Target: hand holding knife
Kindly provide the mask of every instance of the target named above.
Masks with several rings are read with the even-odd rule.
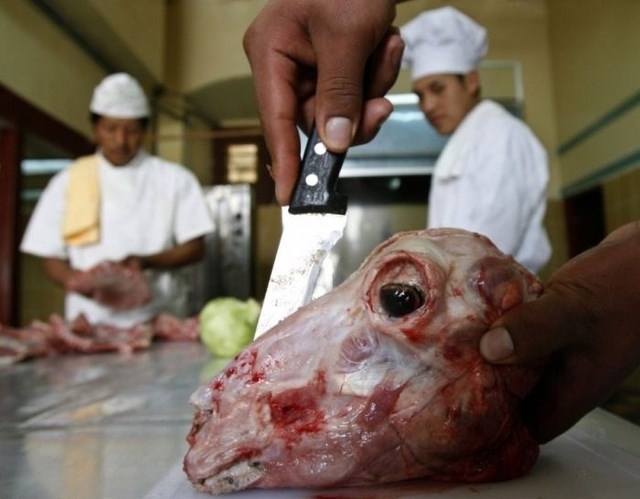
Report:
[[[347,200],[342,194],[337,193],[335,189],[345,154],[335,154],[327,150],[314,127],[311,132],[305,150],[298,178],[289,207],[282,207],[283,231],[262,308],[255,335],[257,337],[262,334],[310,300],[312,296],[322,263],[328,253],[342,236],[346,225]]]

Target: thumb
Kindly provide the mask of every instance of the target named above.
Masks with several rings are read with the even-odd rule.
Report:
[[[326,58],[318,53],[318,75],[316,95],[316,124],[322,139],[329,149],[335,152],[345,151],[356,138],[356,143],[366,142],[372,139],[393,109],[392,105],[383,98],[396,80],[400,67],[404,43],[399,35],[394,31],[390,31],[379,44],[373,54],[369,54],[368,48],[356,44],[352,47],[336,47],[328,52],[332,57]],[[334,55],[336,50],[349,55],[337,59]]]
[[[545,357],[577,340],[579,334],[577,325],[585,321],[581,318],[578,310],[567,297],[553,290],[549,290],[539,298],[533,301],[522,304],[509,311],[494,323],[481,339],[479,348],[482,355],[489,362],[505,364],[522,363]]]
[[[480,351],[487,361],[498,363],[525,362],[546,356],[568,346],[605,338],[613,331],[635,330],[636,314],[640,301],[637,291],[637,283],[640,278],[640,266],[634,264],[640,251],[640,225],[636,222],[624,226],[610,234],[602,243],[572,259],[561,267],[546,284],[546,289],[541,297],[512,309],[496,321],[480,340]],[[606,336],[597,335],[593,331],[602,331]]]
[[[332,151],[337,153],[346,151],[353,141],[360,119],[363,103],[363,89],[364,59],[350,63],[342,59],[335,57],[323,58],[319,53],[318,60],[318,74],[316,94],[316,125],[323,142]]]
[[[335,29],[318,32],[314,45],[317,61],[317,71],[315,101],[315,116],[316,126],[323,141],[330,150],[337,153],[345,151],[352,143],[360,126],[366,129],[359,133],[368,140],[374,135],[375,131],[391,112],[391,105],[379,102],[397,78],[404,44],[399,34],[389,28],[392,18],[384,14],[370,23],[344,24],[333,20],[328,24]]]

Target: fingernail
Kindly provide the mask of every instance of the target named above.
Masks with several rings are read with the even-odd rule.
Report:
[[[377,128],[380,129],[381,127],[386,121],[392,113],[393,112],[393,108],[392,106],[381,116],[380,117],[379,121],[377,124]]]
[[[288,205],[288,195],[286,195],[282,188],[281,189],[277,183],[275,189],[275,194],[277,203],[281,206],[285,206]]]
[[[327,122],[325,128],[325,135],[327,139],[329,149],[345,150],[350,146],[352,139],[352,122],[348,118],[342,117],[332,117]]]
[[[480,352],[487,361],[493,362],[502,360],[510,356],[514,353],[514,346],[511,338],[508,332],[505,328],[497,328],[489,331],[480,339]]]
[[[403,40],[399,37],[400,38],[396,45],[392,47],[391,52],[391,61],[394,67],[398,68],[400,67],[405,46]]]

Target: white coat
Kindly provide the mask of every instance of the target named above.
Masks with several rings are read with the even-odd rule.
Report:
[[[533,272],[539,271],[550,259],[551,248],[543,223],[546,206],[546,191],[549,177],[546,151],[528,127],[498,104],[489,100],[483,100],[472,109],[449,139],[436,163],[431,185],[428,214],[428,227],[456,227],[480,233],[490,238],[499,249],[514,256],[516,260]]]
[[[64,170],[56,174],[43,192],[30,220],[21,244],[21,251],[41,257],[68,259],[73,269],[86,270],[104,261],[119,261],[131,255],[141,256],[154,254],[203,235],[213,230],[213,223],[200,186],[195,176],[183,167],[140,151],[127,166],[114,167],[99,153],[100,219],[100,238],[99,243],[79,246],[68,246],[62,237],[68,175],[68,171]],[[65,315],[67,320],[73,320],[82,312],[91,323],[104,323],[126,327],[148,320],[171,305],[184,299],[185,289],[180,289],[180,281],[173,271],[145,271],[150,281],[154,297],[151,303],[132,311],[118,312],[76,293],[67,293],[65,301]]]

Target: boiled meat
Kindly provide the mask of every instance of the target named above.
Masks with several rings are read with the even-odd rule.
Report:
[[[319,487],[379,484],[414,478],[470,482],[505,480],[527,473],[538,457],[538,446],[521,420],[518,404],[536,383],[539,369],[535,366],[502,367],[486,363],[478,352],[479,337],[504,311],[540,295],[541,282],[482,236],[460,230],[442,229],[398,234],[377,247],[356,273],[336,289],[305,306],[253,342],[216,377],[195,391],[190,400],[196,409],[183,468],[197,490],[218,494],[249,488]]]

